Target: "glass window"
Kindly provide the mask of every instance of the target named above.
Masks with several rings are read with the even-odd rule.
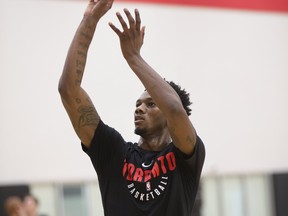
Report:
[[[84,188],[84,186],[80,185],[64,185],[63,188],[63,210],[64,216],[71,216],[88,215],[87,212],[87,203],[86,196]]]

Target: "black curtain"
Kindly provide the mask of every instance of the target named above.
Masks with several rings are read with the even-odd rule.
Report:
[[[271,175],[273,176],[273,180],[274,194],[275,206],[275,210],[276,216],[288,216],[288,173],[280,173],[276,174]]]
[[[0,186],[0,215],[3,216],[8,216],[5,211],[4,207],[4,203],[6,199],[10,196],[18,196],[21,198],[22,198],[26,195],[29,194],[29,186],[27,185],[8,185],[6,186]]]

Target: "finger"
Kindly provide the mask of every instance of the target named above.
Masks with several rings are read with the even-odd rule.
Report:
[[[130,28],[133,28],[134,30],[135,26],[135,21],[131,14],[129,10],[125,8],[124,11],[129,22],[129,23]]]
[[[146,28],[144,25],[141,29],[141,32],[142,44],[144,43],[145,30]]]
[[[139,13],[138,9],[135,9],[135,13],[136,25],[136,30],[139,31],[140,31],[141,23],[140,13]]]
[[[110,22],[108,23],[112,30],[120,37],[121,33],[122,34],[120,30],[116,27],[115,26],[113,23]]]
[[[116,15],[124,31],[128,29],[127,25],[123,18],[119,12],[117,12]]]

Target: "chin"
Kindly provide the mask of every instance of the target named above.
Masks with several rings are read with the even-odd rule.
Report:
[[[145,133],[146,135],[146,129],[142,128],[135,128],[134,133],[140,136],[144,135]]]

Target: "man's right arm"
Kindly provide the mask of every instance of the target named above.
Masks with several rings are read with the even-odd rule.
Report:
[[[94,3],[94,0],[90,0],[82,20],[76,32],[69,49],[66,59],[62,75],[59,81],[58,90],[61,96],[62,101],[71,121],[75,131],[83,144],[87,147],[89,147],[95,131],[98,125],[100,118],[91,100],[85,90],[81,87],[81,83],[85,68],[88,50],[94,34],[97,24],[100,19],[111,7],[113,3],[113,0],[101,0]]]

